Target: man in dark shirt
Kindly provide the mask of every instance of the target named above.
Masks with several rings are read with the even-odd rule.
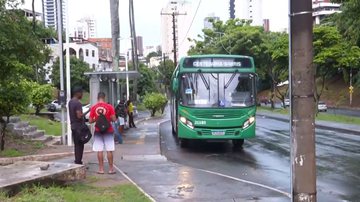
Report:
[[[73,98],[69,101],[68,106],[69,114],[71,125],[72,135],[74,143],[75,160],[75,164],[83,164],[82,160],[84,148],[84,144],[80,140],[81,136],[80,132],[80,128],[84,121],[82,109],[82,105],[79,100],[81,100],[83,95],[82,88],[80,87],[74,87],[73,91],[72,92]]]

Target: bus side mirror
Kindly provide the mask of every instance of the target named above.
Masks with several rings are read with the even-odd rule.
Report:
[[[179,82],[177,78],[175,78],[172,83],[172,90],[173,92],[177,92],[179,87]]]

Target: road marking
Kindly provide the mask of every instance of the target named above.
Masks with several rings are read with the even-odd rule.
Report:
[[[147,193],[136,183],[127,175],[119,168],[114,164],[114,168],[129,181],[141,191],[145,196],[151,200],[151,201],[156,202],[156,200],[151,196]]]
[[[223,174],[220,173],[207,170],[194,168],[194,169],[211,174],[212,174],[227,178],[237,181],[253,185],[257,186],[274,191],[286,196],[290,198],[291,198],[291,194],[280,190],[266,185],[250,181],[238,178]]]

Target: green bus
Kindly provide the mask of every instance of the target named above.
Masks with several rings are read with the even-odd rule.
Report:
[[[182,58],[173,73],[171,80],[171,121],[173,133],[177,136],[181,147],[186,147],[189,141],[194,140],[219,141],[232,141],[234,147],[242,147],[245,139],[255,137],[256,90],[256,83],[257,77],[253,58],[248,56],[234,55],[197,55]]]

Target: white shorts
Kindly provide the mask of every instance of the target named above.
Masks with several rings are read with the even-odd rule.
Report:
[[[125,119],[122,117],[118,117],[119,125],[125,125]]]
[[[95,132],[93,146],[93,151],[97,152],[100,151],[115,151],[115,144],[114,137],[112,133],[105,134],[101,134],[97,132]]]

